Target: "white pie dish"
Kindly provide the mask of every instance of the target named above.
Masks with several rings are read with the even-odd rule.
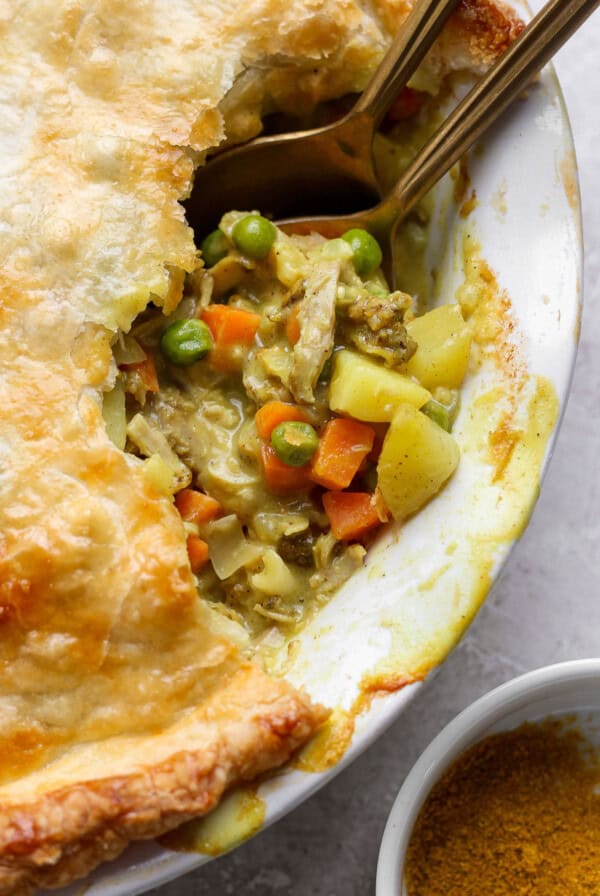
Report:
[[[563,413],[575,356],[580,308],[581,261],[582,255],[580,224],[570,130],[555,79],[548,72],[526,102],[517,107],[486,142],[485,154],[475,161],[470,172],[480,205],[469,218],[477,232],[484,256],[498,276],[501,287],[510,295],[529,372],[550,379]],[[403,530],[401,543],[391,534],[373,552],[367,569],[347,585],[300,638],[300,647],[287,674],[294,682],[304,684],[313,696],[327,704],[351,708],[359,694],[360,681],[388,657],[399,605],[420,612],[423,607],[413,583],[427,581],[440,569],[440,556],[459,538],[455,512],[477,475],[477,468],[466,466],[451,487]],[[420,690],[417,682],[373,701],[370,710],[358,717],[353,742],[337,766],[320,774],[289,771],[260,788],[267,805],[267,823],[271,823],[297,805],[351,761],[381,734]],[[131,848],[118,862],[99,871],[88,882],[87,896],[131,896],[156,886],[209,859],[195,854],[171,853],[152,844]],[[451,592],[450,583],[438,577],[439,587],[428,590],[425,627],[430,626],[432,615],[445,616],[444,597]],[[467,620],[451,627],[446,618],[439,623],[445,638],[437,645],[435,666],[462,633]],[[537,489],[537,481],[525,483],[517,497],[519,525],[525,521]],[[515,541],[511,537],[499,544],[488,572],[490,584]],[[444,279],[446,294],[451,294],[462,279],[461,270],[454,270],[450,252]],[[393,580],[408,554],[414,558],[402,582]],[[558,427],[557,421],[544,451],[542,469],[547,462]],[[478,385],[472,383],[463,406],[463,421]],[[477,609],[472,600],[465,609],[469,617]],[[62,892],[78,894],[81,884]],[[382,576],[386,575],[390,586],[381,588]],[[432,557],[432,539],[439,553]]]
[[[491,734],[515,728],[525,722],[535,722],[550,717],[568,716],[569,721],[576,720],[595,745],[600,747],[600,658],[571,661],[546,667],[527,673],[500,686],[477,700],[450,722],[425,750],[406,778],[391,810],[382,840],[377,871],[376,896],[407,896],[403,881],[403,871],[406,852],[417,816],[433,786],[464,750]]]

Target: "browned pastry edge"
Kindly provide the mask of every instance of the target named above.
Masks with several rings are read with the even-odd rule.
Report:
[[[179,750],[166,758],[129,774],[92,780],[52,790],[31,801],[0,804],[0,896],[28,896],[39,887],[61,887],[85,875],[99,864],[117,857],[131,841],[152,838],[195,816],[204,814],[216,806],[225,789],[232,783],[250,779],[270,768],[282,764],[327,716],[323,708],[312,705],[308,697],[285,682],[269,679],[255,664],[246,664],[204,704],[199,717],[208,735],[200,747]]]
[[[469,55],[474,64],[486,67],[493,63],[498,57],[503,54],[526,26],[514,10],[503,3],[492,0],[461,0],[461,3],[452,21],[453,28],[462,34],[467,46]]]

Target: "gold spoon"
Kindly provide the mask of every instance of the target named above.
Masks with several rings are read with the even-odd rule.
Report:
[[[260,138],[218,154],[196,172],[192,194],[186,204],[188,218],[200,240],[217,225],[222,215],[233,208],[258,209],[274,218],[316,214],[326,207],[330,213],[344,213],[369,206],[381,198],[373,165],[371,148],[374,134],[395,97],[405,85],[435,40],[459,0],[418,0],[366,88],[348,114],[341,120],[323,127]]]
[[[319,232],[328,237],[339,236],[351,228],[365,228],[377,238],[384,254],[383,266],[391,285],[395,286],[395,257],[396,246],[395,231],[399,222],[429,190],[460,158],[524,89],[536,74],[600,4],[600,0],[550,0],[547,4],[483,78],[465,97],[431,138],[419,152],[384,200],[368,210],[349,215],[330,217],[304,217],[278,222],[280,227],[291,233]],[[238,199],[237,207],[247,207],[243,191]],[[323,206],[328,201],[324,195]]]

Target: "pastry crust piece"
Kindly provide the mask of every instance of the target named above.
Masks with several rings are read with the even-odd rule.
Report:
[[[110,345],[150,301],[170,311],[180,301],[182,273],[196,268],[197,253],[179,201],[189,193],[194,164],[225,138],[236,139],[255,133],[265,112],[278,107],[299,110],[322,99],[361,89],[409,10],[410,0],[154,0],[0,0],[0,454],[0,894],[22,896],[40,886],[59,886],[119,853],[130,839],[150,837],[214,806],[224,788],[284,761],[321,721],[324,712],[285,682],[273,680],[243,659],[241,632],[198,598],[187,559],[184,529],[170,499],[156,489],[145,463],[116,449],[106,435],[100,398],[115,378]],[[519,19],[490,0],[466,0],[420,73],[430,85],[450,66],[479,70],[510,43],[520,27]]]
[[[90,868],[119,854],[131,839],[150,838],[198,814],[204,814],[215,806],[224,790],[233,782],[248,780],[288,758],[289,752],[308,738],[318,717],[308,699],[292,693],[284,682],[270,680],[251,663],[243,665],[197,709],[190,712],[164,732],[142,737],[121,737],[86,746],[64,756],[48,768],[4,789],[0,818],[0,895],[5,896],[15,893],[25,896],[40,886],[60,886],[86,873]]]

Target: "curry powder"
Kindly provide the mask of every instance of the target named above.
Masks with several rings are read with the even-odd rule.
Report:
[[[408,896],[596,896],[600,896],[600,761],[578,729],[552,719],[539,724],[525,724],[515,730],[491,736],[464,752],[432,790],[417,820],[407,852],[405,878]]]

